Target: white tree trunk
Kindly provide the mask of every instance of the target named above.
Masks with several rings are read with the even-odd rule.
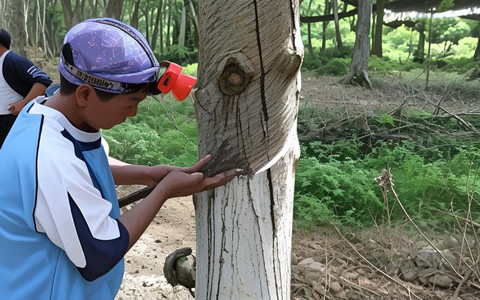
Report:
[[[199,1],[199,32],[200,42],[197,90],[193,93],[199,129],[199,155],[212,154],[213,159],[203,172],[208,175],[234,168],[243,169],[245,176],[237,178],[223,187],[196,195],[195,202],[197,236],[196,259],[197,268],[195,295],[197,299],[290,299],[290,264],[294,179],[295,166],[299,156],[299,149],[296,129],[300,84],[299,68],[303,57],[303,47],[300,36],[298,0],[274,1],[228,0],[221,3],[214,0]]]
[[[184,47],[185,43],[186,33],[186,4],[185,2],[182,8],[181,20],[179,36],[178,41],[178,43],[180,47]]]

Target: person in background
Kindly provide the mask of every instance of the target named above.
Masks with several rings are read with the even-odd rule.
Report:
[[[28,103],[18,116],[0,152],[0,292],[2,299],[103,299],[114,299],[120,287],[124,271],[123,257],[137,241],[169,198],[189,195],[222,185],[234,178],[235,174],[229,171],[207,178],[199,170],[212,159],[209,155],[190,167],[177,167],[165,165],[149,166],[132,165],[108,159],[101,142],[101,129],[109,129],[136,115],[138,105],[150,94],[158,94],[158,81],[162,70],[145,38],[134,28],[114,19],[100,18],[83,21],[68,31],[63,41],[59,66],[61,90],[50,97],[39,97]],[[115,184],[137,184],[155,186],[152,192],[128,211],[120,214]]]
[[[4,29],[0,29],[0,149],[17,116],[21,110],[28,102],[37,97],[43,95],[46,89],[52,82],[48,75],[36,66],[29,60],[9,50],[11,43],[11,38],[8,32]]]

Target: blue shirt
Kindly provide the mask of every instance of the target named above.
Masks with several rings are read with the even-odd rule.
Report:
[[[40,104],[45,100],[42,96],[26,105],[17,119],[0,152],[0,295],[4,299],[115,299],[123,277],[123,257],[127,250],[129,239],[127,229],[117,220],[120,214],[113,180],[101,140],[101,132],[90,133],[77,130],[60,112]]]

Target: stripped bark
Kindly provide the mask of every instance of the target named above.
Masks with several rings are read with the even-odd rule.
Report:
[[[295,166],[299,156],[299,150],[296,128],[300,83],[299,69],[303,56],[303,47],[300,36],[298,0],[281,1],[229,0],[221,4],[213,0],[206,0],[199,3],[199,30],[200,42],[197,90],[193,94],[199,128],[199,155],[212,154],[213,160],[203,171],[209,175],[233,168],[243,169],[245,176],[235,179],[223,187],[196,195],[195,201],[197,236],[197,273],[195,294],[197,299],[290,299],[290,260],[294,179]]]

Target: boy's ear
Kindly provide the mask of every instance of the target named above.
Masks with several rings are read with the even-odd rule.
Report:
[[[75,92],[77,103],[80,107],[84,107],[87,105],[89,101],[93,100],[93,97],[97,97],[95,91],[91,86],[86,84],[81,84],[83,85],[78,86]]]

